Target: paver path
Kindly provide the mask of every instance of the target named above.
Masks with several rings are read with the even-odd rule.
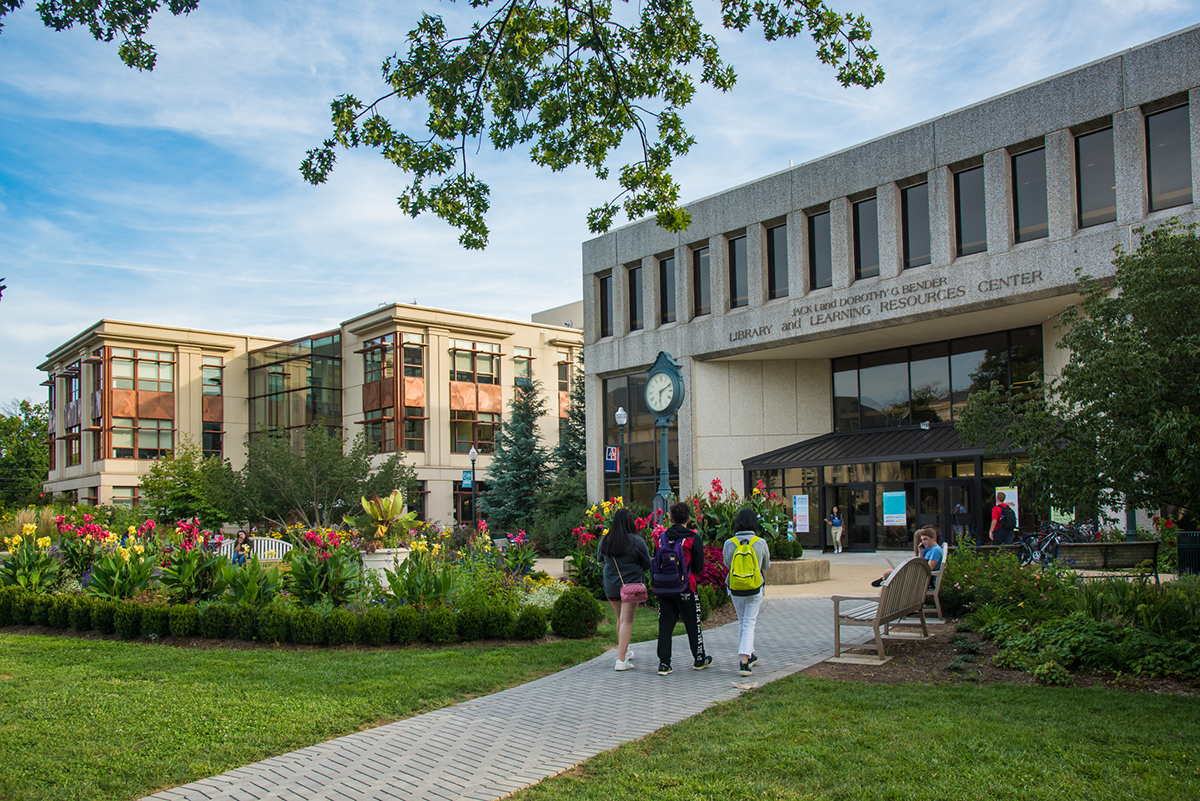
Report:
[[[562,771],[597,754],[703,711],[713,703],[740,695],[733,682],[761,684],[789,675],[825,659],[832,654],[832,604],[827,598],[767,599],[758,618],[755,649],[761,658],[751,678],[737,676],[737,623],[704,632],[705,644],[715,663],[705,671],[693,671],[685,637],[675,637],[673,649],[674,674],[658,676],[654,642],[634,644],[635,671],[614,671],[615,649],[586,663],[504,691],[278,756],[151,796],[155,801],[264,801],[345,801],[494,799]],[[619,700],[623,714],[614,719],[614,701]]]

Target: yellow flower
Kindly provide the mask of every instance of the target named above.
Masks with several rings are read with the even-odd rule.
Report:
[[[36,525],[34,524],[28,523],[23,525],[22,532],[24,536],[32,537],[36,531]]]
[[[128,561],[130,553],[128,548],[122,547],[118,547],[115,552],[121,557],[123,561]]]
[[[48,549],[51,544],[51,537],[44,537],[36,540],[36,547],[43,549]]]
[[[128,534],[131,535],[135,535],[136,533],[136,527],[132,525],[131,524],[128,528]]]
[[[757,487],[756,486],[753,490],[753,495],[761,495],[761,490]]]
[[[137,544],[133,546],[133,552],[139,556],[144,553],[144,548],[141,544]]]

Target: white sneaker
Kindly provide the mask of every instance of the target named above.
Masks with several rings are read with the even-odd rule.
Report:
[[[630,670],[634,668],[631,658],[627,655],[626,661],[616,660],[615,665],[615,671],[623,671]]]

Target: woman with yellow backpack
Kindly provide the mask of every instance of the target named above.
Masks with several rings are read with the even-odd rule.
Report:
[[[770,556],[767,542],[756,534],[758,527],[757,515],[750,507],[740,509],[734,520],[734,535],[724,543],[723,560],[729,570],[727,577],[727,588],[739,619],[739,675],[751,676],[753,666],[758,659],[753,650],[756,619],[764,596],[763,570],[770,566]]]

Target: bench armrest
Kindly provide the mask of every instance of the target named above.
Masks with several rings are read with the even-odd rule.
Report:
[[[844,601],[878,601],[881,597],[877,595],[873,596],[852,596],[832,595],[831,600],[835,602]]]

